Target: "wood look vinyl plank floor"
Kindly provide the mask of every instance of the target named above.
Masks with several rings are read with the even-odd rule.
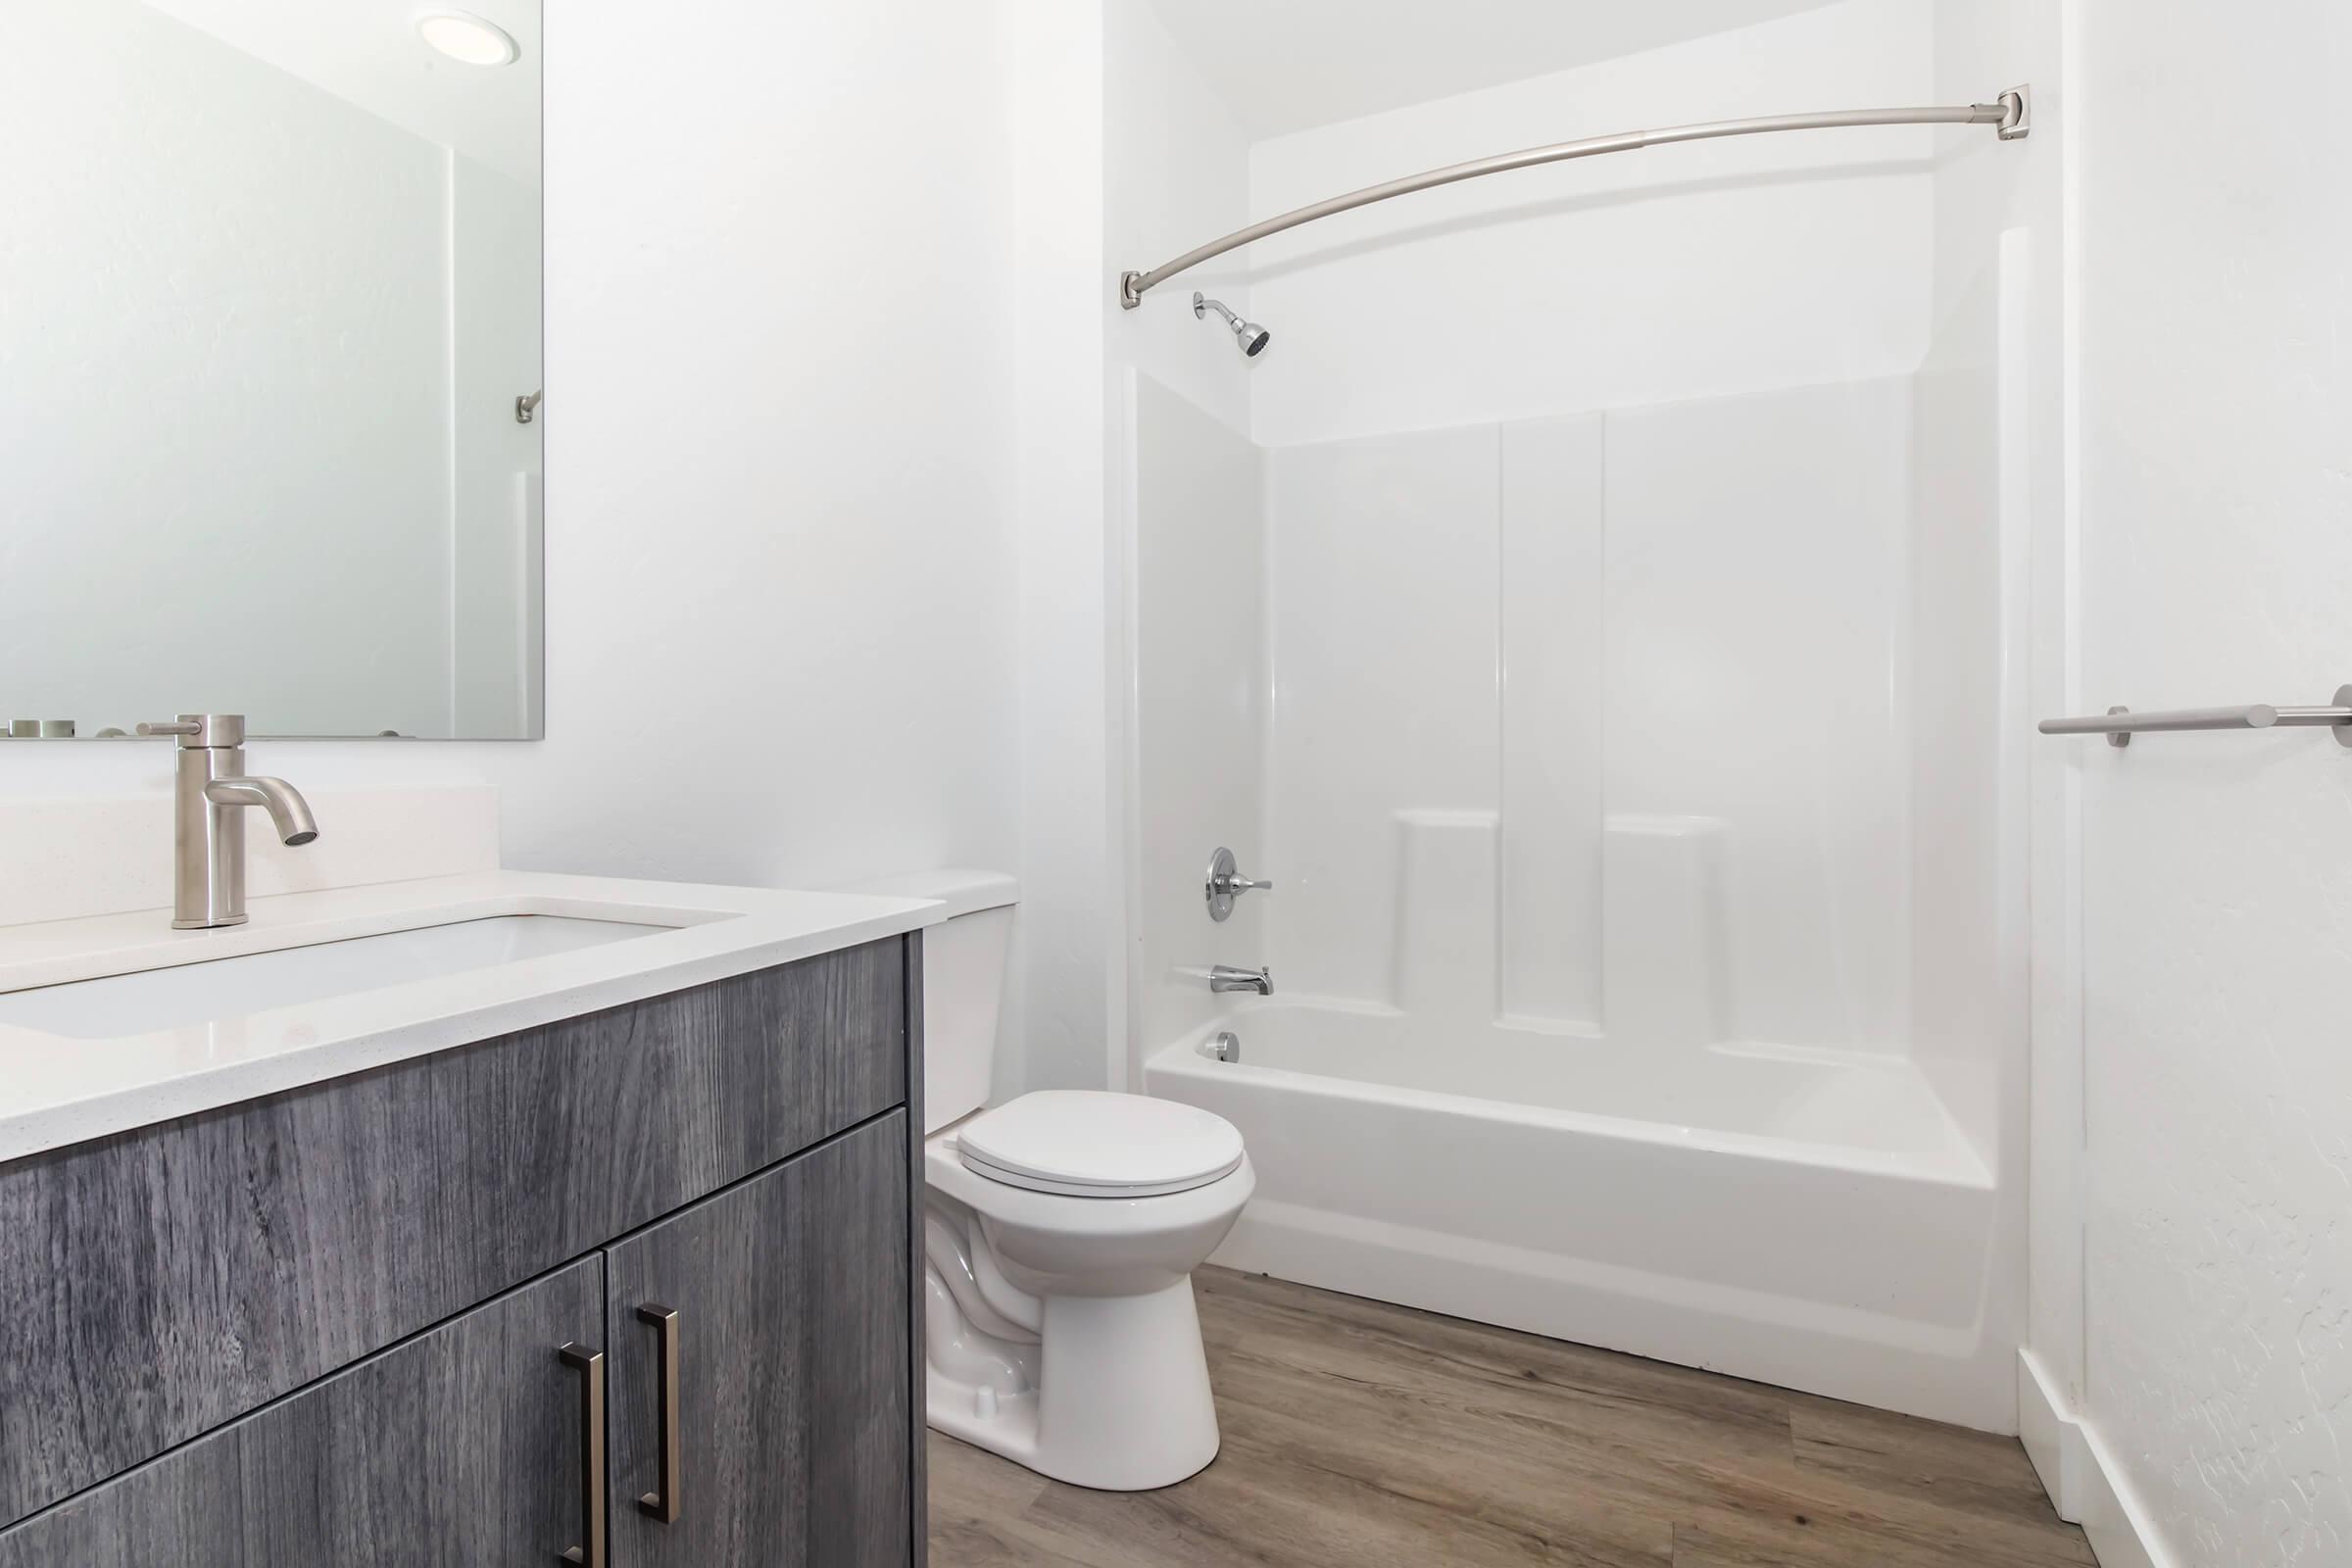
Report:
[[[1195,1279],[1224,1442],[1219,1458],[1197,1477],[1155,1493],[1106,1494],[1061,1485],[934,1432],[929,1443],[933,1568],[1484,1568],[1488,1565],[1583,1565],[1587,1568],[2050,1568],[2095,1563],[2081,1532],[2056,1518],[2017,1442],[1701,1372],[1256,1277],[1204,1268]]]

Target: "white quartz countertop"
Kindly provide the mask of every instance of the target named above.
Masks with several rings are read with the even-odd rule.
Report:
[[[599,945],[136,1035],[82,1039],[0,1022],[0,1162],[923,928],[957,911],[950,905],[922,899],[674,884],[501,870],[253,899],[245,926],[199,932],[172,932],[166,909],[0,928],[0,994],[498,916],[544,915],[670,928]]]

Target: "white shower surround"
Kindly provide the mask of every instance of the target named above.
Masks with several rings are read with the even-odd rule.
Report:
[[[1264,916],[1284,994],[1565,1035],[1606,1035],[1652,1051],[1740,1042],[1869,1054],[1901,1049],[1907,982],[1907,537],[1911,384],[1907,378],[1272,450],[1266,457],[1265,516],[1272,711],[1265,781],[1266,840],[1283,889]]]
[[[2015,747],[1999,740],[2023,672],[2000,490],[1999,279],[1989,270],[1919,375],[1266,451],[1152,381],[1137,382],[1141,782],[1148,908],[1138,968],[1146,1091],[1212,1108],[1240,1125],[1259,1166],[1260,1194],[1218,1258],[1230,1265],[1994,1430],[2014,1430],[2016,1046],[2003,1019],[2018,912],[1998,895],[1998,858],[2015,852]],[[1280,890],[1211,926],[1187,866],[1221,838]],[[1266,959],[1279,985],[1271,1002],[1206,998],[1200,967]],[[1238,1067],[1199,1049],[1220,1028],[1242,1037]]]
[[[1137,900],[1131,1082],[1230,1115],[1249,1138],[1262,1186],[1223,1260],[1288,1277],[2008,1432],[2018,1421],[2010,1367],[2023,1314],[2025,509],[2016,491],[2024,364],[2011,350],[2032,251],[1966,213],[1945,232],[1938,138],[1928,132],[1779,143],[1673,173],[1648,158],[1578,166],[1544,190],[1500,180],[1256,256],[1247,308],[1276,331],[1243,415],[1133,378],[1122,445],[1134,455]],[[1732,36],[1259,144],[1251,153],[1253,215],[1370,178],[1515,144],[1564,111],[1642,123],[1692,99],[1742,110],[1765,80],[1809,102],[1926,101],[1935,74],[1927,6],[1844,4]],[[1199,865],[1220,841],[1280,889],[1212,926],[1200,907]],[[1207,995],[1209,962],[1272,963],[1271,1001]],[[1750,265],[1775,270],[1750,302],[1716,273]],[[1220,1028],[1242,1036],[1238,1067],[1197,1050]],[[1539,276],[1541,303],[1503,297]]]

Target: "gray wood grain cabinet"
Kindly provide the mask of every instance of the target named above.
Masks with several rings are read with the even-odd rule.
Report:
[[[921,1565],[919,1064],[919,938],[897,938],[0,1167],[0,1568],[274,1568],[332,1563],[377,1568],[556,1563],[568,1548],[606,1568]]]
[[[607,1320],[613,1338],[611,1417],[614,1568],[699,1568],[804,1563],[831,1568],[900,1568],[911,1554],[910,1384],[905,1311],[907,1297],[906,1127],[895,1114],[623,1241],[607,1250]],[[663,1386],[665,1332],[677,1348],[674,1408]],[[672,1312],[667,1330],[652,1320]]]
[[[0,1537],[0,1568],[295,1568],[552,1563],[563,1543],[576,1544],[584,1506],[578,1372],[561,1362],[561,1346],[601,1341],[605,1325],[602,1262],[590,1258],[544,1278],[78,1496]]]

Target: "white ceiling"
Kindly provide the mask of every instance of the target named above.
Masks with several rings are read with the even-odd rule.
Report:
[[[1610,59],[1823,7],[1833,0],[1153,0],[1165,24],[1255,140]]]
[[[418,0],[147,0],[153,7],[423,138],[444,145],[534,187],[539,183],[541,120],[540,0],[458,0],[447,7]],[[521,57],[507,67],[468,67],[444,58],[425,45],[415,29],[417,16],[435,9],[461,10],[495,23],[517,40]]]

